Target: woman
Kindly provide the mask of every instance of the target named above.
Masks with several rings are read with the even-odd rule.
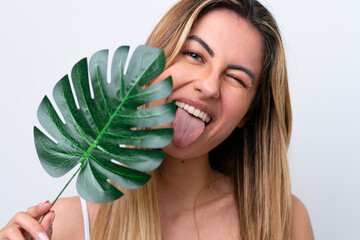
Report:
[[[92,239],[280,239],[313,239],[310,222],[305,208],[299,200],[291,195],[287,155],[291,129],[291,110],[284,53],[280,35],[277,26],[270,13],[258,1],[244,0],[183,0],[173,7],[158,24],[147,41],[147,45],[164,49],[167,60],[167,68],[154,82],[171,75],[175,84],[171,96],[154,104],[175,101],[178,107],[175,119],[172,124],[174,131],[173,141],[165,147],[166,157],[161,167],[155,171],[151,180],[146,186],[133,191],[124,190],[126,195],[114,203],[81,205],[78,197],[61,199],[47,215],[41,225],[36,220],[50,209],[50,202],[45,202],[13,217],[0,232],[0,239],[23,239],[31,234],[36,239],[83,239],[91,231]],[[87,215],[91,230],[87,231]]]

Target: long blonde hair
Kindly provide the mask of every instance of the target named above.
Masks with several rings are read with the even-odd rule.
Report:
[[[175,58],[179,53],[193,25],[201,16],[214,9],[225,8],[233,11],[246,20],[258,30],[263,39],[264,51],[263,65],[258,88],[255,98],[246,116],[247,122],[242,128],[238,128],[221,144],[209,153],[210,162],[213,168],[225,174],[231,178],[234,186],[234,196],[238,209],[240,234],[243,239],[255,240],[276,239],[290,239],[291,211],[291,194],[287,155],[288,146],[290,141],[292,118],[284,50],[278,27],[273,17],[259,2],[250,0],[182,0],[167,13],[154,29],[146,44],[155,47],[163,49],[167,60],[167,66],[171,65]],[[125,190],[125,196],[115,202],[104,204],[100,209],[92,235],[93,239],[114,239],[135,240],[139,239],[154,240],[160,240],[162,236],[157,197],[156,183],[159,175],[156,170],[152,178],[146,186],[136,190]]]

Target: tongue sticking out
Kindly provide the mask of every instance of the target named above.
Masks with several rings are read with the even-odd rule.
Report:
[[[193,116],[186,111],[178,107],[175,118],[172,124],[173,129],[174,127],[173,143],[179,147],[185,147],[189,145],[197,139],[205,129],[205,123],[200,119],[194,116]]]

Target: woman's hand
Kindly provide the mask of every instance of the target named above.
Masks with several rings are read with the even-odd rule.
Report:
[[[49,240],[51,236],[52,232],[52,225],[55,215],[53,210],[49,211],[51,207],[51,202],[47,201],[35,206],[31,207],[25,212],[20,212],[15,215],[9,222],[9,223],[0,230],[0,240],[27,240],[31,236],[36,240]],[[48,212],[41,224],[39,222],[40,218],[47,212]]]

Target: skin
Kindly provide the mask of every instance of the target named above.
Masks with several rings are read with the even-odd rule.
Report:
[[[226,15],[234,17],[236,24],[231,24],[234,20],[228,19],[230,24],[226,23],[215,14],[207,15],[195,24],[190,36],[200,40],[188,39],[183,47],[181,52],[173,64],[166,69],[154,82],[160,81],[171,74],[174,84],[173,92],[165,101],[179,100],[194,106],[210,114],[212,121],[198,139],[186,148],[179,147],[172,143],[164,149],[169,156],[182,159],[203,158],[207,159],[208,152],[215,147],[227,137],[241,121],[246,113],[256,93],[257,85],[244,71],[230,69],[228,65],[234,65],[246,67],[255,74],[256,79],[261,72],[262,46],[260,35],[244,21],[240,19],[233,13],[226,11]],[[210,47],[213,56],[201,45],[201,41]]]
[[[164,148],[166,155],[164,162],[165,177],[158,190],[159,202],[161,207],[160,212],[164,235],[164,239],[170,240],[185,239],[240,239],[235,204],[231,191],[230,179],[211,169],[208,159],[208,152],[220,143],[237,127],[241,127],[244,123],[243,119],[255,95],[257,88],[257,81],[261,70],[262,44],[260,35],[252,26],[232,12],[225,10],[214,10],[202,17],[194,26],[181,52],[172,65],[167,68],[154,82],[160,81],[169,75],[173,77],[174,85],[173,93],[167,98],[154,104],[177,100],[183,101],[203,110],[211,115],[212,120],[201,135],[190,145],[184,148],[180,147],[173,143]],[[49,204],[33,207],[26,212],[15,216],[0,232],[0,239],[24,239],[9,236],[22,235],[27,231],[32,234],[42,232],[47,233],[49,237],[53,228],[52,239],[83,239],[83,230],[82,215],[79,197],[59,199],[54,208],[56,216],[52,226],[53,213],[47,216],[40,226],[35,219],[49,209]],[[305,207],[297,198],[293,196],[292,239],[314,239],[308,214]],[[99,208],[99,204],[88,203],[90,226],[92,228]],[[234,69],[233,65],[240,66],[248,70]]]
[[[236,208],[231,195],[229,180],[224,177],[212,184],[208,184],[223,176],[210,168],[208,157],[208,152],[221,142],[240,124],[248,109],[255,95],[257,84],[243,71],[230,69],[229,65],[243,66],[252,71],[257,78],[261,72],[262,44],[260,35],[248,24],[233,13],[225,10],[218,10],[209,13],[199,20],[193,28],[190,34],[191,38],[186,41],[179,55],[175,60],[155,81],[162,79],[169,75],[173,77],[174,85],[173,93],[164,101],[179,100],[194,106],[210,114],[212,120],[198,139],[184,149],[172,143],[163,149],[167,154],[164,161],[165,172],[167,181],[160,183],[159,198],[161,208],[161,217],[164,223],[165,239],[197,239],[198,235],[202,239],[239,239],[237,227],[229,228],[227,226],[237,226]],[[193,209],[195,199],[205,186],[211,186],[198,197],[196,204],[197,208],[196,215],[199,231],[195,227]],[[219,225],[219,221],[225,223]],[[205,47],[201,42],[206,43]]]

